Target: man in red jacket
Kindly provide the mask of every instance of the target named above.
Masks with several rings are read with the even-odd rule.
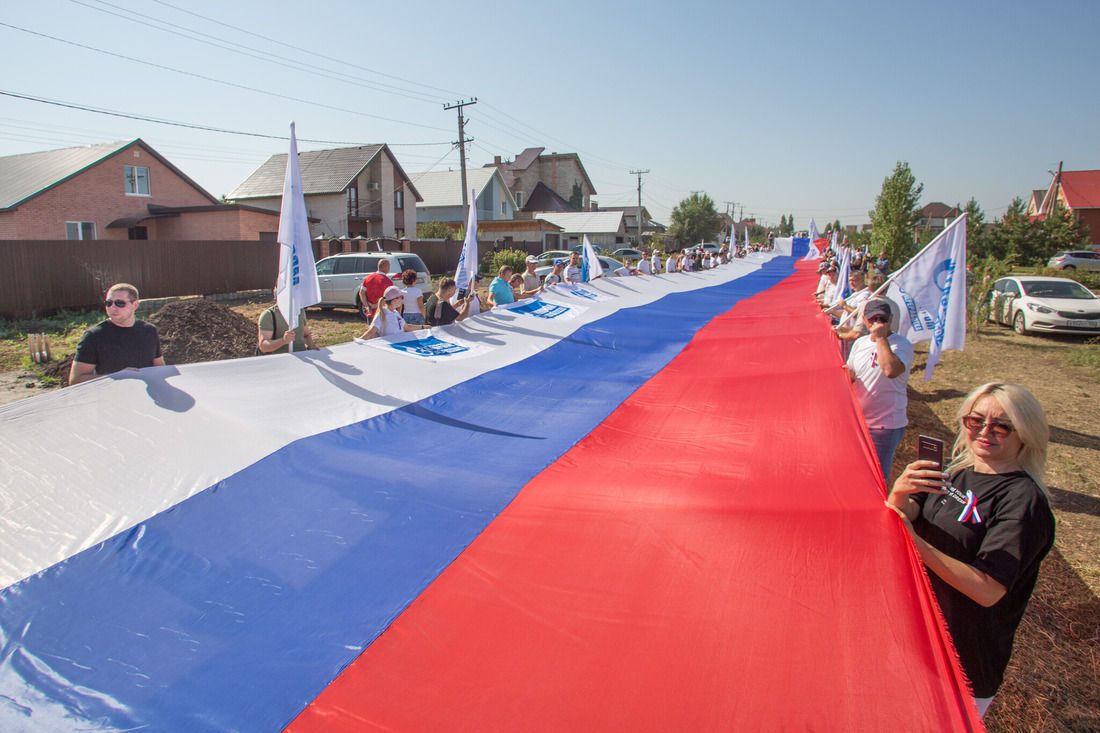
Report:
[[[394,284],[389,275],[390,263],[387,259],[381,259],[378,263],[378,270],[366,276],[359,290],[359,298],[368,322],[372,319],[377,305],[387,288]]]

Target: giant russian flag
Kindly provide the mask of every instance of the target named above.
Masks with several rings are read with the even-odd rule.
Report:
[[[328,731],[393,730],[972,730],[980,727],[921,571],[898,519],[884,508],[881,479],[828,325],[807,296],[817,275],[796,268],[794,254],[741,261],[699,273],[608,279],[562,288],[444,329],[312,352],[129,373],[0,408],[0,645],[0,730]]]

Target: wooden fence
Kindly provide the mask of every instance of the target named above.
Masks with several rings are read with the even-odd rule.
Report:
[[[272,288],[278,275],[279,245],[272,241],[36,240],[0,240],[0,318],[27,318],[35,314],[54,312],[61,309],[100,308],[108,286],[123,281],[137,286],[143,299],[193,295],[206,295]],[[462,241],[424,240],[385,240],[381,246],[389,250],[401,250],[418,253],[434,276],[454,272],[462,247]],[[352,240],[314,241],[314,253],[316,260],[340,252],[377,250],[375,243]],[[479,243],[480,258],[503,249],[519,249],[535,255],[541,251],[541,242],[504,241]]]
[[[274,242],[248,241],[162,241],[96,240],[92,241],[0,240],[0,318],[24,318],[65,308],[101,307],[106,288],[115,283],[128,282],[139,288],[142,299],[190,295],[209,295],[273,287],[277,276],[280,246]]]

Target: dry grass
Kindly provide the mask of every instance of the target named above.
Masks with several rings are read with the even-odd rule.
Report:
[[[1096,398],[1100,393],[1095,364],[1100,346],[1072,337],[1021,337],[1002,327],[986,326],[968,340],[966,352],[947,352],[929,384],[921,381],[927,354],[926,345],[919,345],[910,384],[910,429],[895,459],[892,478],[915,456],[916,436],[923,433],[953,441],[954,412],[969,389],[989,381],[1013,381],[1032,391],[1043,405],[1052,426],[1047,478],[1058,523],[1055,549],[1044,562],[1035,593],[1021,625],[1006,680],[985,719],[989,732],[1100,731],[1100,546],[1100,413]]]

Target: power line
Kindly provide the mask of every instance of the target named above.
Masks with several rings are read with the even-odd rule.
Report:
[[[156,30],[237,54],[283,67],[315,74],[337,81],[342,81],[378,91],[386,91],[423,102],[433,103],[438,101],[413,92],[409,93],[394,90],[394,86],[371,82],[361,81],[341,72],[332,72],[313,65],[300,62],[294,62],[263,50],[249,47],[176,24],[172,23],[100,0],[92,0],[97,3],[153,22],[147,22],[86,3],[81,0],[69,0],[74,4]]]
[[[459,95],[452,91],[439,88],[403,78],[358,65],[349,63],[347,59],[327,56],[312,50],[288,44],[224,22],[171,4],[162,0],[152,0],[158,4],[201,19],[260,39],[268,42],[278,44],[282,47],[291,48],[300,52],[340,64],[342,66],[349,66],[363,71],[435,91],[442,92],[445,96],[435,101],[442,101]]]
[[[187,71],[105,50],[12,25],[0,21],[1,26],[83,49],[164,70],[195,78],[286,100],[384,121],[442,131],[442,128],[389,118],[289,96]]]
[[[232,130],[204,125],[167,120],[148,116],[121,112],[72,103],[31,96],[8,91],[0,90],[0,95],[56,106],[111,116],[191,129],[228,134],[260,138],[280,140],[289,140],[289,136],[274,135]],[[324,144],[356,146],[365,144],[361,142],[338,141],[298,138],[302,142],[310,142]]]

